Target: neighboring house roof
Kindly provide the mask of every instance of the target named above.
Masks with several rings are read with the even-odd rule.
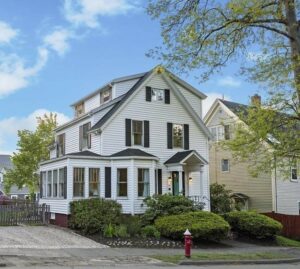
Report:
[[[237,115],[241,113],[245,114],[249,108],[249,106],[247,105],[242,104],[230,101],[223,100],[221,99],[217,99],[230,109],[233,113],[237,114]]]
[[[183,162],[184,160],[189,158],[190,156],[195,155],[205,164],[208,164],[207,160],[204,159],[197,151],[193,150],[187,150],[189,151],[184,151],[178,152],[175,154],[164,163],[164,164],[168,165],[173,164],[177,164]]]
[[[13,167],[10,157],[12,156],[8,155],[0,155],[0,168],[4,168],[9,169],[13,168]]]
[[[153,155],[139,149],[132,148],[128,148],[126,149],[111,155],[110,157],[152,157],[157,158],[157,157]]]

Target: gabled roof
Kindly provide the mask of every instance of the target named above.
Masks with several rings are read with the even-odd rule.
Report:
[[[207,160],[204,159],[197,151],[193,150],[186,150],[188,151],[184,151],[178,152],[168,159],[164,164],[168,165],[173,164],[179,164],[183,162],[183,161],[187,159],[191,156],[194,155],[204,164],[208,164]]]
[[[12,157],[9,155],[0,155],[0,168],[4,168],[9,169],[13,168],[13,166],[10,158]]]
[[[126,149],[111,155],[110,157],[150,157],[157,158],[157,157],[153,155],[139,149],[132,148],[128,148]]]
[[[234,113],[237,115],[241,113],[245,114],[249,108],[249,106],[247,105],[242,104],[230,101],[219,99],[217,99],[221,102]]]

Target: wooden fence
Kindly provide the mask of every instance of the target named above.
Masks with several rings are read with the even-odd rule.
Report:
[[[283,227],[283,229],[282,234],[285,236],[296,239],[300,239],[300,215],[288,215],[271,212],[272,213],[266,213],[264,214],[282,223]]]
[[[31,203],[25,202],[27,203],[19,203],[3,205],[0,205],[0,226],[13,226],[21,224],[27,224],[31,225],[36,224],[49,224],[50,214],[50,206],[45,204],[41,205],[35,203]]]

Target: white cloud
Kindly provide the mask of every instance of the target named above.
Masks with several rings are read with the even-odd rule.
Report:
[[[27,86],[29,82],[30,78],[36,76],[40,70],[44,67],[48,59],[48,50],[44,48],[38,48],[38,54],[36,62],[32,67],[26,67],[23,59],[14,54],[6,55],[4,54],[0,55],[0,98],[4,96],[12,93],[18,90]]]
[[[217,98],[221,99],[225,98],[224,99],[229,101],[232,99],[229,96],[221,94],[222,93],[213,92],[209,92],[211,93],[204,93],[208,96],[207,97],[203,102],[202,107],[203,107],[202,112],[204,117],[214,102]]]
[[[131,0],[71,0],[65,0],[64,5],[64,14],[66,19],[71,23],[77,26],[81,25],[86,26],[91,28],[95,28],[100,26],[98,19],[99,16],[108,15],[112,15],[123,14],[135,8],[135,3]]]
[[[240,81],[236,79],[231,76],[226,76],[224,77],[220,79],[219,78],[218,85],[228,87],[239,87],[241,85],[241,81]]]
[[[18,30],[13,28],[8,24],[6,22],[0,21],[0,43],[8,43],[18,35]]]
[[[67,52],[69,50],[70,46],[68,42],[68,41],[72,36],[72,32],[66,29],[62,28],[54,30],[52,33],[51,33],[44,37],[44,43],[45,45],[50,47],[51,49],[55,51],[61,56]]]
[[[16,150],[17,134],[18,130],[26,129],[31,131],[35,130],[36,126],[37,126],[37,122],[36,118],[50,113],[50,111],[46,109],[38,109],[33,112],[25,117],[12,117],[0,120],[0,153],[2,154],[7,153],[11,153]],[[52,112],[57,114],[57,120],[60,125],[70,120],[70,118],[62,113]]]

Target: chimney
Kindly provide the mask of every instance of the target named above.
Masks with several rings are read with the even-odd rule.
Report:
[[[256,106],[260,106],[261,104],[261,96],[257,94],[256,94],[252,96],[251,97],[251,105]]]

